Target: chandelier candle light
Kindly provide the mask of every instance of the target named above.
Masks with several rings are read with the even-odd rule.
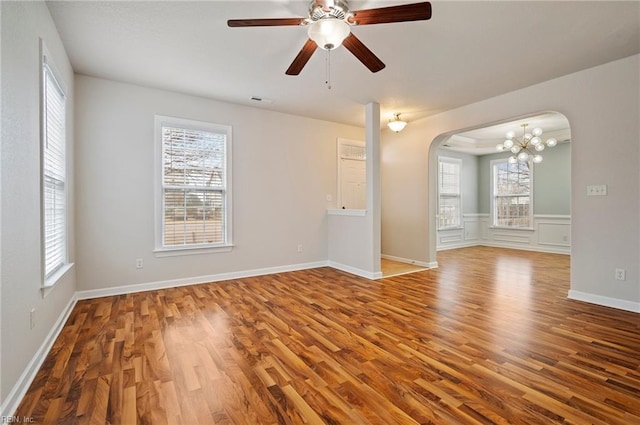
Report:
[[[496,146],[497,151],[501,152],[509,150],[514,154],[509,159],[509,163],[526,162],[531,159],[534,163],[538,163],[542,162],[543,158],[538,152],[545,150],[545,145],[548,147],[553,147],[557,145],[557,140],[554,138],[549,138],[544,144],[541,138],[543,131],[539,126],[535,128],[529,133],[526,131],[528,124],[525,123],[520,126],[523,128],[523,135],[521,139],[517,138],[512,130],[506,133],[506,140]]]

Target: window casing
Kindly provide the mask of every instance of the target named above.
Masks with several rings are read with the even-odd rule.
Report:
[[[220,248],[231,247],[231,127],[222,125],[168,117],[156,116],[156,141],[159,153],[157,160],[158,175],[156,252],[178,251],[199,249],[210,252]]]
[[[55,67],[52,63],[46,49],[43,44],[41,84],[42,88],[41,98],[42,132],[41,153],[42,201],[42,240],[44,287],[53,286],[68,265],[67,204],[66,137],[66,99],[65,92],[56,75]]]
[[[461,227],[461,170],[462,162],[459,158],[438,157],[438,227],[440,230]]]
[[[527,162],[508,163],[508,159],[491,160],[492,178],[491,188],[492,226],[497,227],[527,229],[531,229],[533,210],[533,176],[531,164]]]

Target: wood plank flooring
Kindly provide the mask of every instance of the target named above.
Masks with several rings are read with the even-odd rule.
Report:
[[[324,268],[96,299],[79,301],[15,415],[30,417],[38,424],[356,424],[640,424],[640,315],[568,300],[569,256],[479,247],[441,252],[438,257],[440,268],[375,281],[371,281],[329,268]]]
[[[389,277],[401,275],[411,273],[418,271],[426,270],[428,268],[420,266],[392,260],[381,258],[381,270],[383,277]]]

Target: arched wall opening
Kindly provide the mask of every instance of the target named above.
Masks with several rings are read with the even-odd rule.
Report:
[[[639,229],[640,205],[638,198],[640,183],[638,176],[639,146],[638,142],[639,88],[638,72],[640,57],[636,55],[630,57],[554,79],[488,99],[413,121],[400,133],[384,134],[381,148],[382,254],[427,263],[436,258],[435,236],[430,229],[435,220],[435,157],[431,151],[441,144],[443,137],[467,129],[505,121],[507,117],[527,117],[534,111],[558,111],[568,118],[574,142],[571,149],[571,274],[568,298],[640,313],[640,248]],[[589,185],[605,185],[608,189],[607,196],[586,196]],[[616,280],[615,269],[626,270],[625,281]]]
[[[445,132],[435,137],[430,145],[428,153],[428,242],[429,264],[437,265],[437,250],[477,245],[486,245],[537,251],[571,254],[571,180],[570,125],[566,116],[556,111],[540,111],[474,126]],[[531,195],[531,223],[527,228],[507,229],[494,226],[490,205],[489,190],[490,160],[510,156],[511,152],[498,153],[495,146],[504,140],[506,129],[523,132],[522,123],[528,123],[530,131],[534,126],[544,129],[543,140],[549,137],[557,138],[563,147],[554,152],[554,147],[537,153],[550,158],[546,163],[532,164],[532,179],[539,181]],[[438,156],[442,154],[445,143],[447,152],[451,151],[456,156],[463,155],[480,158],[478,185],[483,185],[479,192],[479,205],[475,214],[462,215],[459,225],[443,230],[439,227],[438,208]],[[558,184],[549,187],[551,174],[559,174]],[[558,199],[563,206],[555,209]],[[540,211],[535,211],[537,197]]]

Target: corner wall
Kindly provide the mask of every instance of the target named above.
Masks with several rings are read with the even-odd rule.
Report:
[[[639,82],[640,78],[639,54],[630,57],[568,75],[411,123],[403,132],[396,135],[385,132],[382,146],[383,182],[383,253],[426,262],[436,261],[435,218],[435,180],[436,154],[431,155],[433,163],[429,163],[429,150],[435,140],[443,135],[501,121],[509,118],[547,111],[556,111],[565,115],[570,123],[572,137],[571,160],[572,221],[571,226],[572,248],[570,297],[640,312],[640,285],[638,260],[640,253],[640,176]],[[608,184],[609,195],[605,197],[586,197],[586,185]],[[626,268],[627,280],[621,282],[614,279],[614,268]],[[410,187],[406,181],[415,181]]]
[[[380,213],[380,132],[379,128],[380,118],[380,108],[378,103],[370,103],[365,106],[366,119],[366,210],[337,210],[329,211],[328,218],[328,235],[329,243],[328,256],[329,266],[371,279],[381,278]]]
[[[11,410],[22,396],[24,377],[36,367],[45,344],[55,332],[58,320],[73,301],[76,288],[75,269],[70,270],[44,298],[41,289],[43,278],[41,254],[40,113],[40,55],[39,38],[43,39],[52,55],[67,91],[66,115],[67,157],[69,164],[73,164],[73,151],[74,75],[63,46],[48,10],[44,2],[13,2],[1,1],[2,21],[2,127],[1,190],[2,202],[1,240],[2,284],[1,305],[1,377],[0,392],[2,403],[0,415],[11,414]],[[67,184],[70,210],[68,217],[70,262],[75,261],[73,194],[74,179],[71,166]],[[35,327],[30,329],[30,308],[35,308]]]
[[[327,194],[336,200],[336,139],[340,137],[360,140],[364,139],[364,129],[160,90],[84,76],[76,76],[76,142],[78,253],[78,289],[93,294],[144,283],[149,290],[155,282],[195,282],[252,270],[269,271],[326,264],[328,248],[327,208],[335,208],[334,204],[327,201]],[[154,253],[154,114],[231,125],[233,130],[233,252],[156,258]],[[144,269],[135,269],[136,258],[143,258]],[[302,245],[303,252],[298,252],[298,245]]]

